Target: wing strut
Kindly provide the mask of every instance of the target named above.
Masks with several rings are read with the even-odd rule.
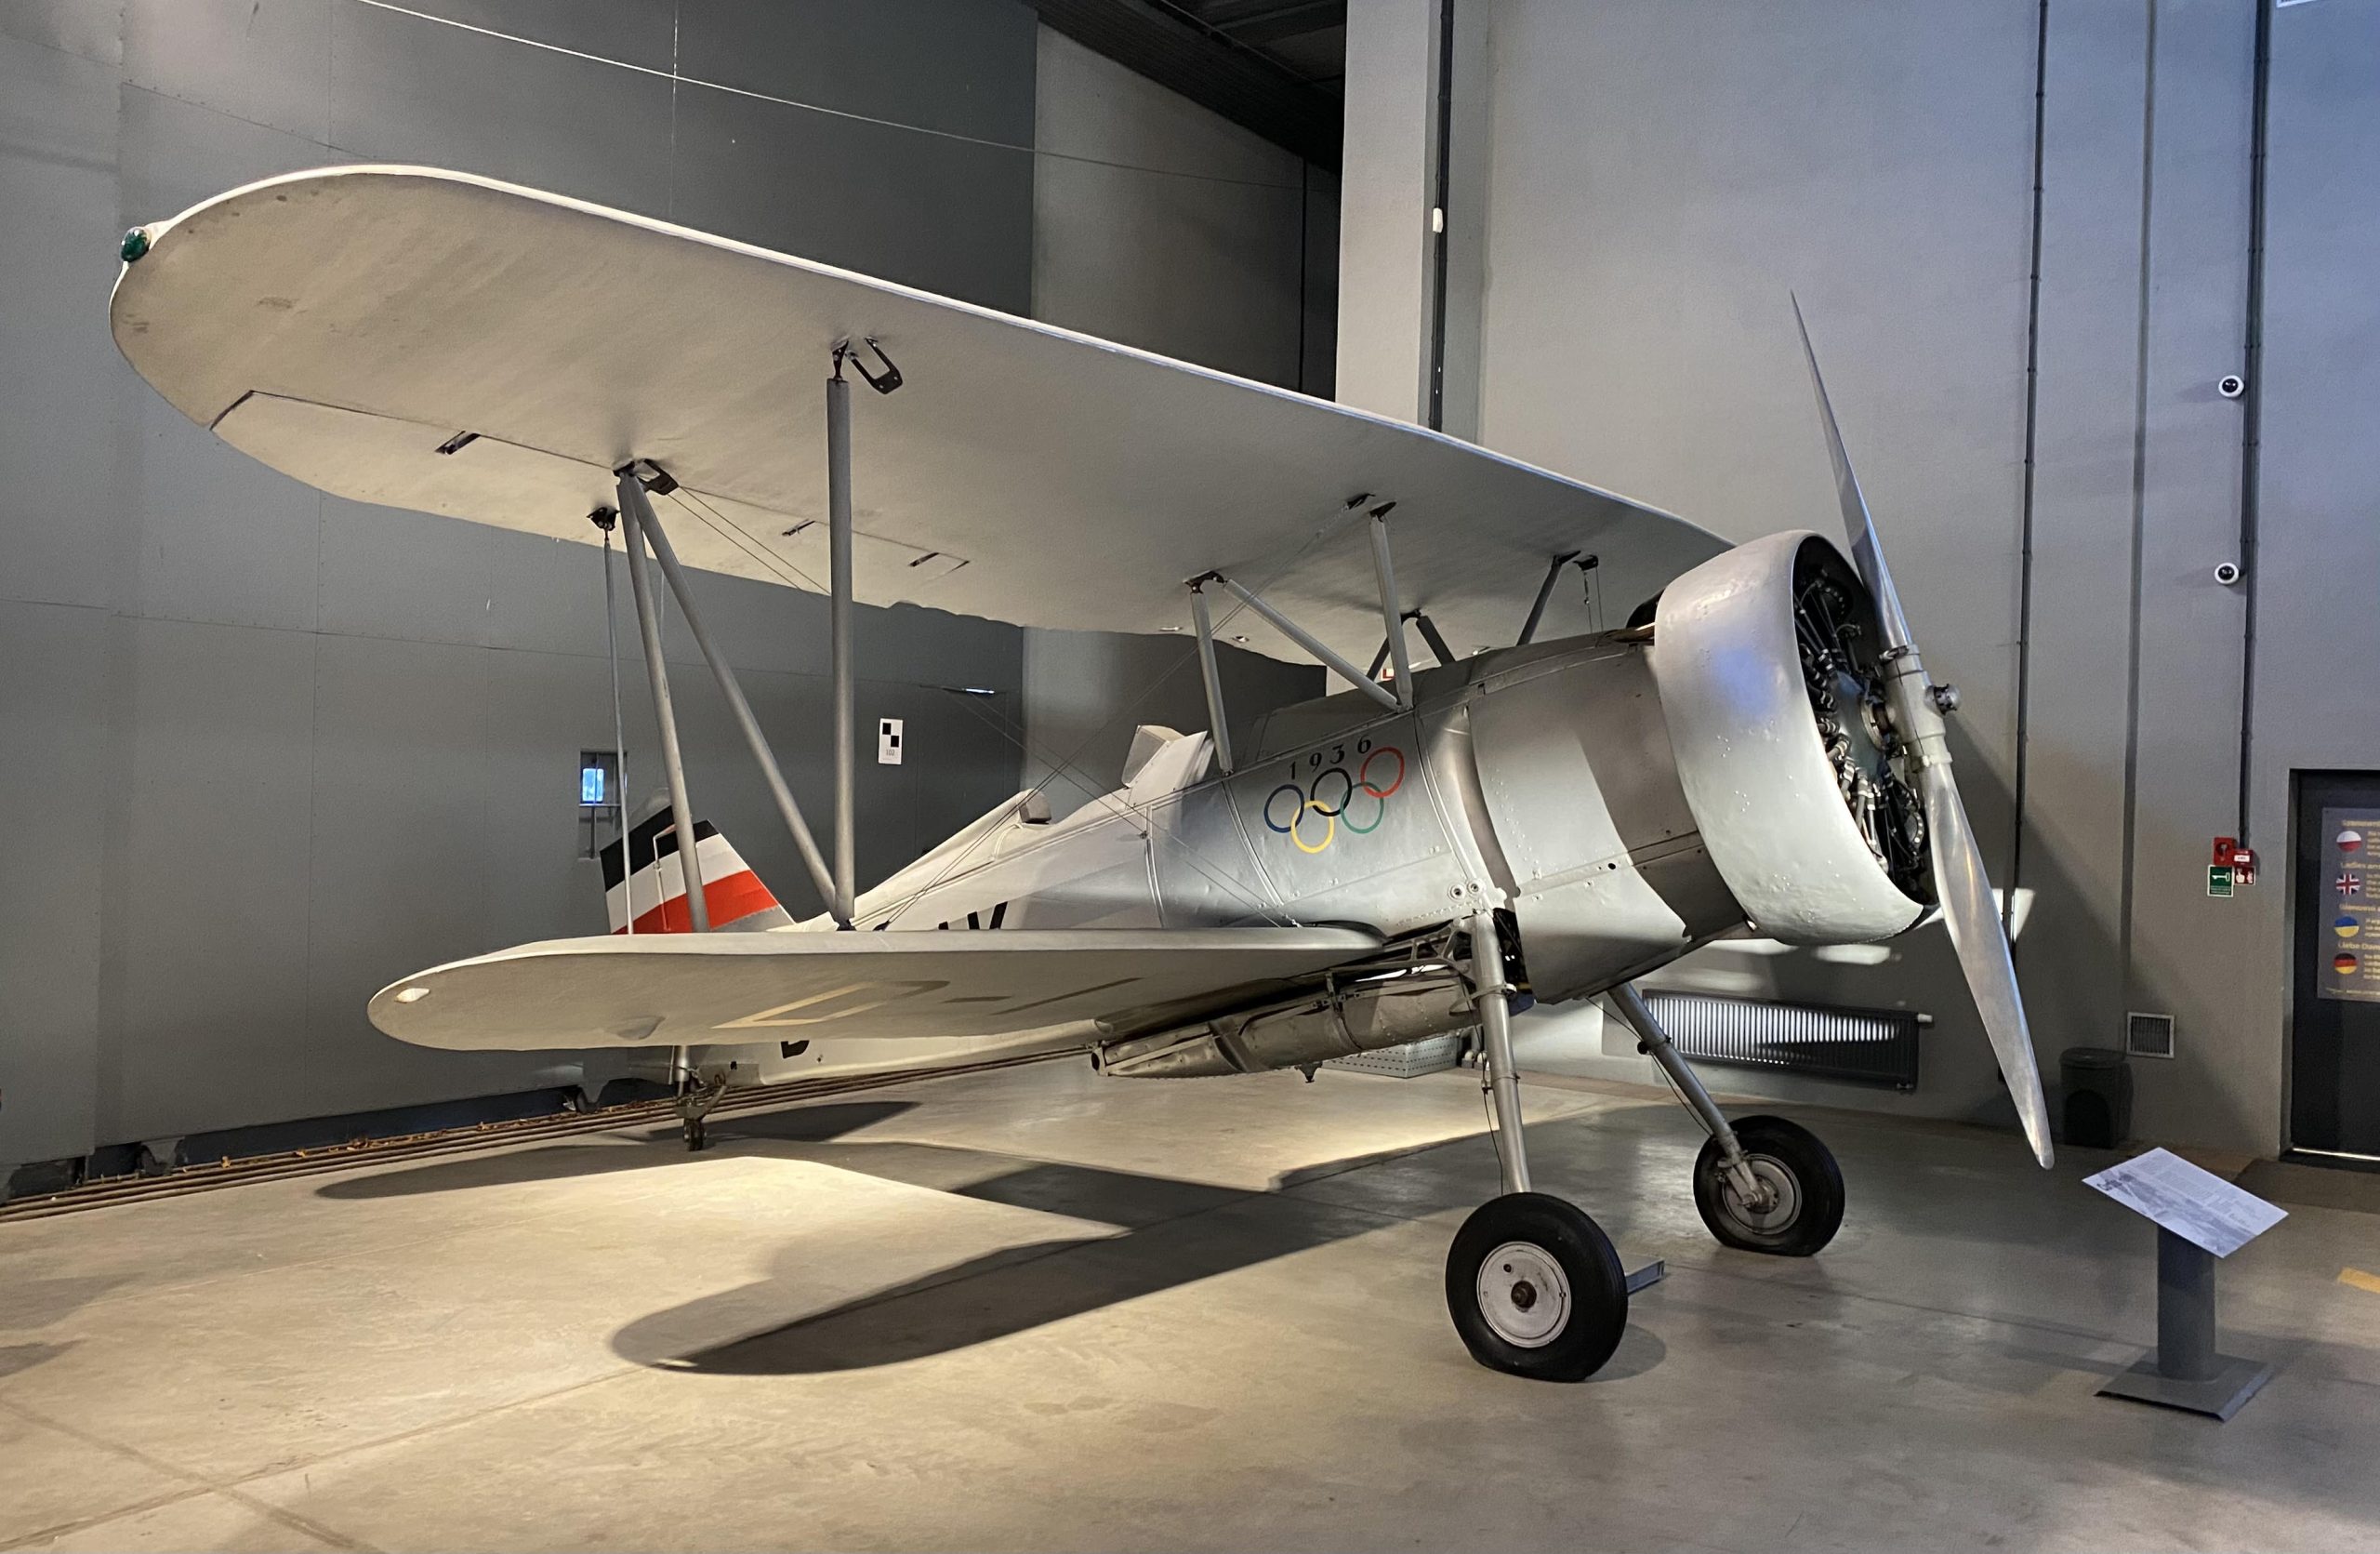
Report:
[[[830,650],[835,788],[835,849],[830,909],[839,925],[849,929],[855,908],[855,698],[852,646],[853,569],[850,386],[842,372],[847,363],[879,395],[888,395],[902,386],[902,375],[874,336],[863,338],[884,369],[881,373],[871,372],[853,340],[840,339],[831,352],[832,372],[826,387],[830,557]]]
[[[697,933],[708,930],[708,919],[697,858],[694,823],[686,790],[657,625],[642,568],[644,547],[648,541],[704,657],[722,692],[820,894],[837,910],[839,923],[849,925],[848,907],[839,903],[826,864],[745,696],[734,670],[705,626],[674,549],[654,514],[646,493],[648,478],[666,493],[677,484],[649,460],[636,460],[616,471],[619,504],[626,522],[632,589],[636,596],[649,674],[652,679],[691,914]]]
[[[1203,578],[1189,584],[1212,741],[1222,773],[1228,776],[1236,769],[1227,729],[1209,604],[1203,591]]]
[[[709,931],[707,907],[698,857],[698,838],[686,786],[657,614],[646,568],[646,532],[653,521],[643,486],[629,465],[618,472],[617,487],[630,583],[656,719],[692,930],[699,934]],[[626,812],[623,808],[623,860],[626,864]]]
[[[1386,634],[1382,652],[1368,671],[1363,671],[1261,596],[1220,571],[1210,571],[1189,580],[1194,617],[1199,632],[1202,671],[1206,677],[1210,715],[1216,731],[1217,748],[1226,772],[1231,767],[1223,734],[1220,681],[1215,668],[1210,622],[1203,592],[1204,585],[1212,581],[1262,616],[1308,653],[1390,711],[1409,710],[1413,704],[1413,679],[1404,626],[1421,611],[1404,611],[1400,606],[1385,520],[1397,504],[1392,500],[1370,507],[1368,517],[1380,609]],[[1377,677],[1382,663],[1394,658],[1395,690],[1381,684]],[[1345,505],[1351,511],[1372,499],[1366,492],[1350,498]],[[1446,656],[1433,628],[1424,628],[1441,659]]]

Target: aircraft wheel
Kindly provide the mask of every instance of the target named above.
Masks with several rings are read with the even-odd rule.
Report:
[[[1484,1366],[1536,1380],[1580,1381],[1593,1374],[1612,1356],[1626,1328],[1629,1299],[1624,1273],[1611,1242],[1592,1218],[1575,1205],[1555,1197],[1532,1192],[1496,1197],[1474,1212],[1457,1233],[1446,1267],[1446,1295],[1454,1324],[1470,1352]]]
[[[1783,1118],[1754,1115],[1732,1124],[1751,1171],[1769,1189],[1773,1199],[1765,1205],[1749,1202],[1726,1172],[1717,1139],[1707,1140],[1697,1160],[1693,1179],[1695,1203],[1708,1229],[1724,1245],[1773,1255],[1810,1256],[1827,1245],[1839,1229],[1844,1208],[1844,1187],[1831,1151],[1809,1131]]]

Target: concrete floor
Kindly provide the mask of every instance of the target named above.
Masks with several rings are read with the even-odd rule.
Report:
[[[2053,1175],[2033,1171],[2014,1136],[1841,1113],[1802,1112],[1841,1154],[1852,1208],[1830,1252],[1797,1263],[1720,1250],[1701,1229],[1686,1189],[1697,1134],[1678,1108],[1638,1094],[1530,1086],[1538,1185],[1577,1198],[1611,1230],[1629,1264],[1665,1256],[1671,1278],[1637,1299],[1632,1334],[1602,1377],[1574,1388],[1521,1382],[1474,1366],[1448,1325],[1439,1282],[1451,1231],[1496,1178],[1472,1076],[1103,1082],[1071,1063],[946,1081],[721,1122],[710,1154],[629,1134],[246,1188],[0,1228],[0,1547],[14,1548],[2373,1548],[2380,1534],[2380,1296],[2338,1277],[2380,1268],[2380,1217],[2307,1206],[2222,1268],[2227,1348],[2279,1361],[2281,1375],[2228,1426],[2091,1395],[2153,1335],[2149,1231],[2077,1181],[2110,1158],[2070,1150]]]

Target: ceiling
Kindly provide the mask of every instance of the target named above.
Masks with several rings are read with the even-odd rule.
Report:
[[[1030,0],[1043,21],[1052,28],[1329,170],[1339,167],[1346,0]]]

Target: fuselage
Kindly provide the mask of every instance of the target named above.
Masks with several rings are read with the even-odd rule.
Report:
[[[1416,674],[1414,708],[1391,711],[1354,691],[1276,711],[1262,719],[1236,772],[1215,775],[1206,736],[1188,736],[1155,753],[1126,786],[1055,822],[998,825],[932,867],[864,897],[855,925],[866,930],[1224,926],[1258,923],[1359,925],[1392,939],[1496,907],[1513,911],[1534,990],[1546,1002],[1583,996],[1648,970],[1742,923],[1742,914],[1701,847],[1673,767],[1642,633],[1619,632],[1490,652]]]

